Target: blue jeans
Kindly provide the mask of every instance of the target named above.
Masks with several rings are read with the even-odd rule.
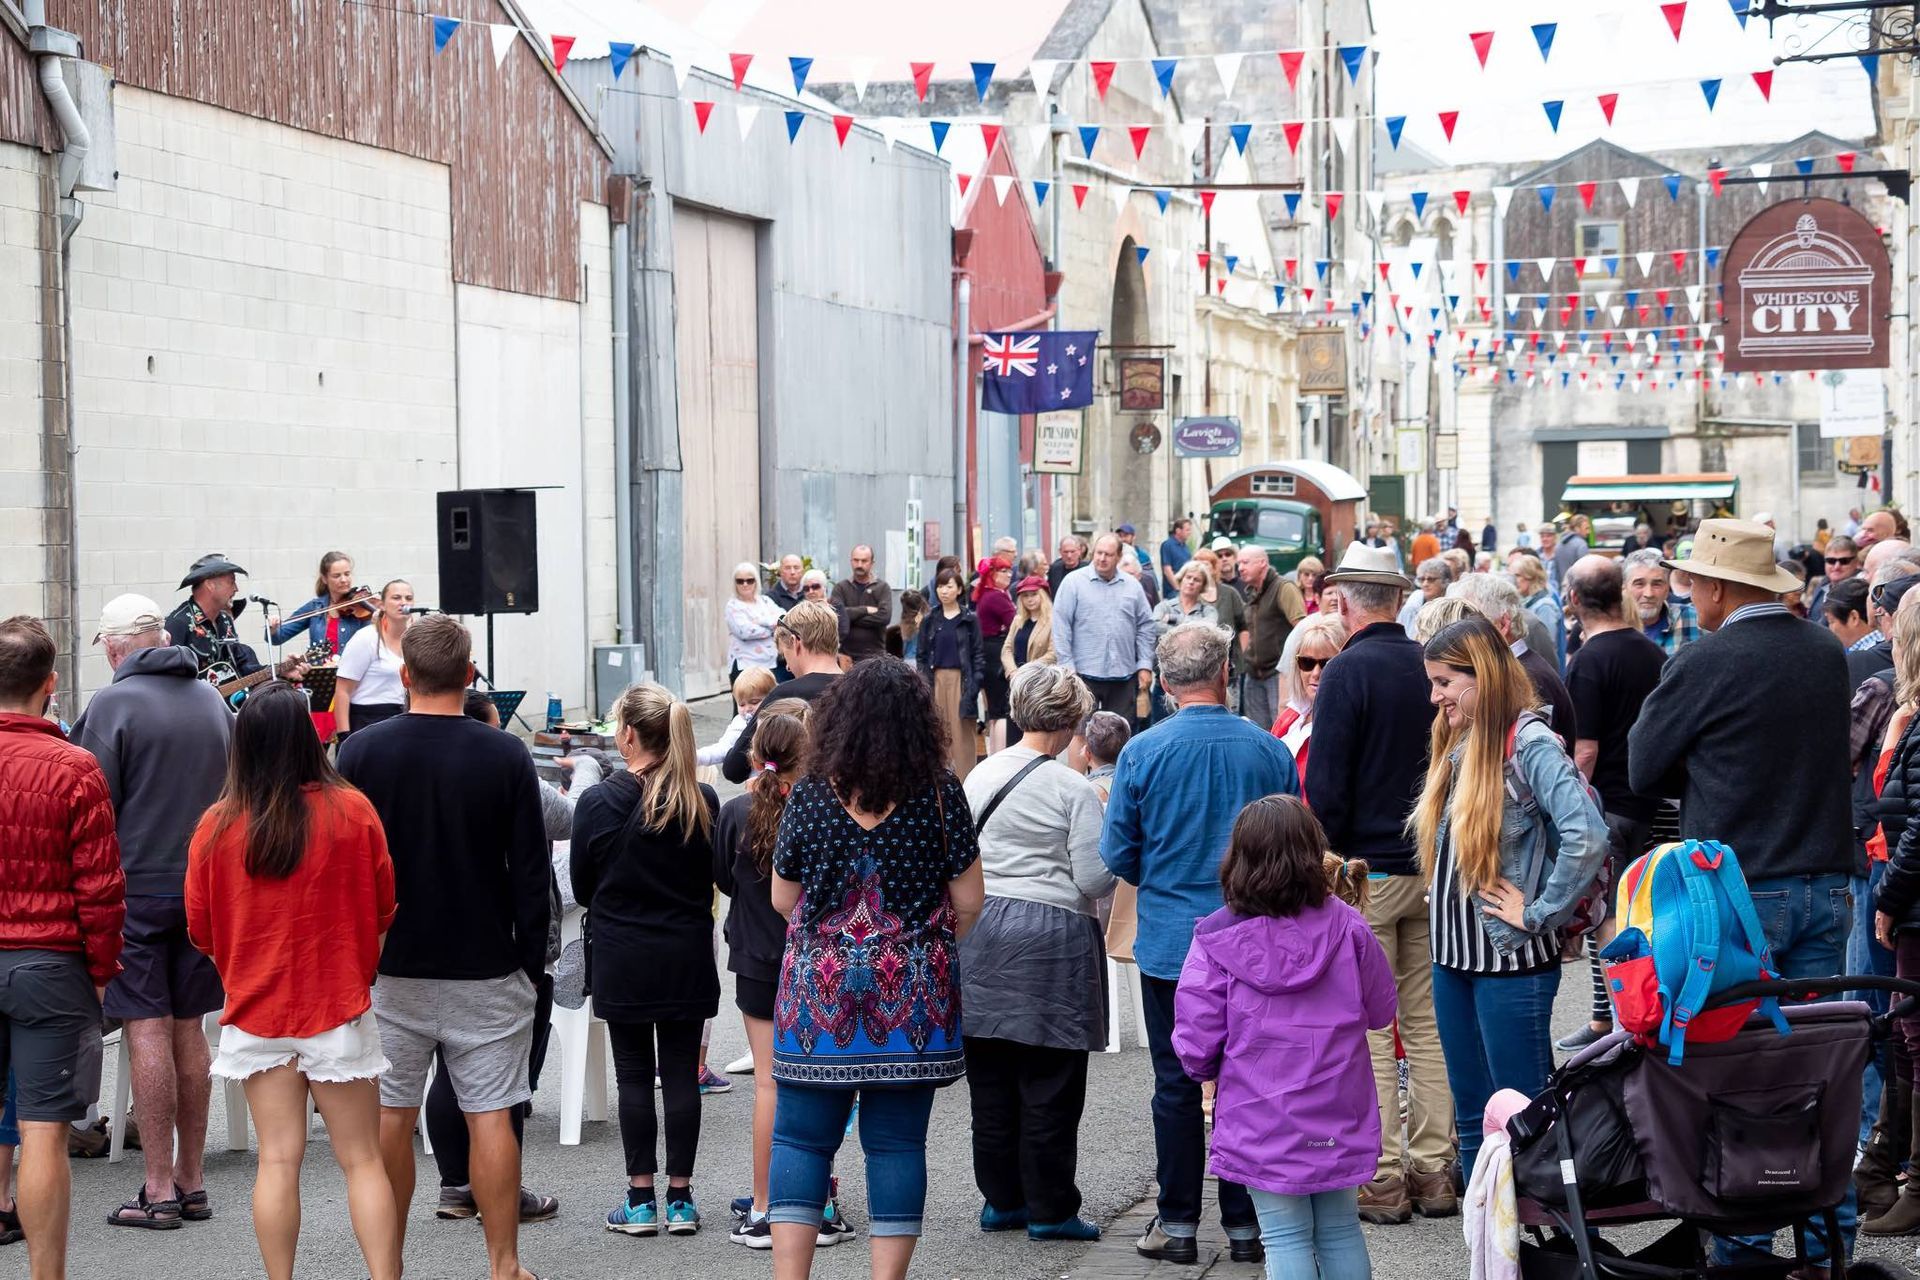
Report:
[[[847,1132],[857,1096],[860,1141],[865,1154],[870,1236],[920,1236],[927,1187],[926,1138],[935,1091],[933,1086],[890,1087],[861,1090],[811,1087],[782,1082],[778,1086],[769,1175],[769,1222],[819,1225],[829,1195],[831,1164]]]
[[[1463,1176],[1470,1179],[1482,1140],[1483,1113],[1491,1096],[1500,1089],[1511,1088],[1531,1098],[1542,1090],[1553,1068],[1551,1018],[1561,970],[1557,963],[1542,973],[1520,977],[1473,974],[1436,965],[1433,969],[1433,1004],[1449,1081],[1452,1087]]]
[[[1880,945],[1873,931],[1874,896],[1886,874],[1888,863],[1877,861],[1869,863],[1869,877],[1851,877],[1849,884],[1853,899],[1853,915],[1847,943],[1846,973],[1892,977],[1895,973],[1895,957],[1892,951]],[[1864,1146],[1878,1118],[1882,1087],[1892,1079],[1890,1044],[1884,1044],[1869,1061],[1864,1074],[1860,1142]],[[1878,990],[1860,990],[1849,994],[1851,998],[1865,1002],[1876,1016],[1886,1013],[1890,1003],[1889,993]]]
[[[1749,880],[1749,890],[1777,970],[1786,979],[1832,976],[1842,972],[1854,911],[1848,875],[1838,873],[1818,876],[1791,876]],[[1772,1255],[1770,1237],[1715,1237],[1714,1259],[1723,1265],[1747,1258]],[[1851,1187],[1836,1213],[1845,1252],[1850,1257],[1858,1218],[1855,1195]],[[1828,1247],[1822,1229],[1808,1232],[1808,1258],[1819,1263],[1827,1257]]]
[[[1265,1253],[1267,1280],[1371,1280],[1372,1269],[1357,1215],[1357,1188],[1309,1195],[1284,1195],[1248,1188],[1258,1216]]]

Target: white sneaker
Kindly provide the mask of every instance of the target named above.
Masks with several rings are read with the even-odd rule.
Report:
[[[730,1075],[753,1074],[755,1064],[752,1055],[749,1053],[725,1065],[724,1073]]]

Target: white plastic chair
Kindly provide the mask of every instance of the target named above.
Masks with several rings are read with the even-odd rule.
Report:
[[[1135,1016],[1135,1026],[1138,1045],[1145,1046],[1148,1042],[1140,971],[1137,965],[1107,957],[1108,1019],[1105,1053],[1120,1053],[1122,967],[1126,972],[1126,982]]]
[[[590,996],[577,1010],[555,1005],[552,1012],[551,1033],[558,1049],[561,1080],[560,1145],[575,1146],[580,1145],[583,1110],[586,1119],[602,1123],[608,1119],[607,1024],[593,1014]],[[584,912],[576,907],[563,915],[561,938],[563,950],[581,938]]]
[[[131,1067],[129,1046],[123,1029],[108,1037],[117,1043],[114,1096],[110,1112],[111,1141],[109,1164],[121,1162],[125,1156],[126,1123],[131,1103]],[[249,1144],[250,1113],[243,1084],[238,1081],[223,1081],[228,1131],[227,1150],[244,1152]],[[202,1025],[212,1051],[217,1054],[221,1031],[219,1010],[206,1015]],[[306,1103],[308,1128],[310,1134],[316,1109],[310,1093]]]

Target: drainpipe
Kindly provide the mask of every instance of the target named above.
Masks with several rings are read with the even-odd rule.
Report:
[[[632,476],[634,443],[631,419],[631,375],[629,331],[632,303],[629,223],[621,221],[612,228],[613,410],[615,433],[615,515],[616,529],[617,643],[630,644],[636,640],[634,608]]]
[[[971,487],[973,459],[969,408],[971,401],[971,361],[970,357],[971,315],[971,277],[965,269],[956,269],[955,363],[953,511],[954,515],[954,545],[964,565],[967,561],[967,542],[969,526],[968,492]]]
[[[80,57],[81,49],[77,36],[47,25],[45,0],[25,0],[24,11],[29,31],[29,51],[37,61],[40,86],[62,135],[63,143],[58,162],[58,190],[63,204],[72,198],[84,159],[91,147],[91,136],[66,85],[59,62],[62,57]],[[62,210],[62,240],[64,249],[83,216],[78,204]]]

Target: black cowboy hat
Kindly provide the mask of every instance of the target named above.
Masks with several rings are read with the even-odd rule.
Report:
[[[179,585],[180,589],[188,589],[208,579],[228,574],[246,575],[247,571],[221,553],[209,553],[194,562],[185,577]]]

